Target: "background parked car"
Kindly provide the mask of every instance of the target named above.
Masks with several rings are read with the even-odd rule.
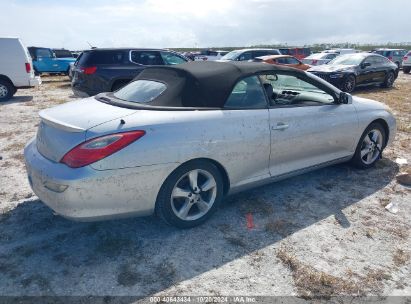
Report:
[[[330,61],[340,55],[337,53],[315,53],[303,59],[302,62],[309,65],[314,66],[326,64]]]
[[[230,52],[221,58],[219,61],[225,62],[226,61],[247,61],[255,59],[253,58],[269,55],[281,55],[280,51],[277,49],[243,49],[239,50],[235,50]]]
[[[284,55],[289,55],[293,56],[298,59],[301,60],[305,58],[310,55],[311,55],[311,49],[309,48],[280,48],[279,51]]]
[[[322,53],[336,53],[340,55],[351,54],[357,53],[357,50],[348,48],[339,48],[335,49],[330,49],[322,51]]]
[[[407,53],[403,58],[402,62],[403,72],[407,74],[410,72],[411,68],[411,51]]]
[[[71,51],[64,49],[52,49],[53,52],[56,58],[74,58],[73,53]]]
[[[203,50],[198,54],[196,55],[194,60],[197,61],[213,61],[221,59],[224,56],[229,53],[228,51],[216,50],[217,51],[211,50]]]
[[[29,47],[28,49],[32,58],[33,62],[34,70],[35,74],[40,75],[41,73],[62,74],[68,75],[70,62],[75,62],[76,59],[72,57],[70,58],[56,58],[56,57],[52,49],[48,48],[38,47]]]
[[[14,95],[19,88],[26,88],[36,86],[41,83],[40,77],[35,77],[32,67],[32,62],[27,49],[20,40],[19,38],[0,38],[0,102],[8,100]]]
[[[395,49],[383,48],[379,48],[381,49],[376,49],[371,52],[376,53],[388,58],[390,60],[396,64],[399,68],[402,67],[402,63],[403,57],[407,54],[407,50],[403,49]]]
[[[326,65],[317,66],[310,69],[308,71],[329,82],[344,91],[348,92],[352,92],[357,86],[372,85],[378,84],[384,87],[391,87],[398,75],[398,69],[397,65],[381,55],[369,53],[357,53],[353,54],[341,55],[330,62]]]
[[[115,91],[127,84],[143,70],[148,66],[155,65],[174,65],[183,63],[188,61],[187,58],[173,51],[162,49],[143,49],[121,48],[115,48],[111,49],[95,49],[84,51],[78,58],[74,65],[73,71],[72,88],[76,96],[91,96],[103,92]]]
[[[303,63],[294,57],[293,56],[285,55],[267,55],[269,56],[264,56],[255,58],[254,61],[257,62],[263,62],[275,65],[281,65],[299,69],[302,70],[308,70],[311,66]]]

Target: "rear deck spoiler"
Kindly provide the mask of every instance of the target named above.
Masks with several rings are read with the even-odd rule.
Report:
[[[68,132],[78,133],[86,131],[86,129],[68,124],[60,121],[51,117],[44,112],[46,111],[41,111],[40,110],[39,115],[42,120],[45,123],[56,128],[61,129]]]

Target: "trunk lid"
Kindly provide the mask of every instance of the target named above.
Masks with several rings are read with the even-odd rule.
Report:
[[[110,105],[99,101],[92,97],[90,97],[41,111],[39,114],[41,121],[38,128],[36,142],[38,151],[46,158],[55,162],[59,162],[66,153],[73,148],[86,140],[86,131],[89,129],[104,123],[130,115],[136,112],[136,110],[128,109]]]

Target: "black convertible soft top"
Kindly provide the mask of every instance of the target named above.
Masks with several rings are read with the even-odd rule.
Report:
[[[173,66],[159,66],[149,67],[142,71],[134,80],[151,80],[163,82],[167,85],[167,89],[159,96],[146,104],[147,106],[164,107],[222,108],[237,82],[241,79],[248,76],[265,72],[286,71],[291,71],[291,68],[277,66],[264,63],[246,62],[191,62]],[[303,73],[292,68],[294,74]]]

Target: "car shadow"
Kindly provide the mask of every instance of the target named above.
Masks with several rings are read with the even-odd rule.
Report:
[[[354,90],[353,94],[360,93],[367,93],[385,92],[396,91],[400,90],[396,87],[394,82],[394,86],[393,86],[389,88],[385,88],[378,85],[374,85],[366,86],[359,87]]]
[[[158,218],[150,217],[88,223],[73,222],[56,215],[46,206],[38,200],[28,200],[0,216],[0,295],[109,295],[148,296],[166,289],[180,282],[188,280],[220,267],[230,262],[276,243],[301,230],[330,217],[335,217],[336,230],[350,228],[350,220],[344,215],[344,209],[384,188],[394,178],[399,166],[387,159],[382,159],[375,168],[367,170],[356,170],[347,165],[337,165],[278,182],[229,197],[209,221],[199,227],[186,230],[181,230],[165,225]],[[246,213],[253,215],[254,229],[247,228]]]
[[[25,96],[14,96],[9,100],[5,102],[0,103],[0,105],[5,105],[17,103],[29,102],[33,100],[33,96],[29,95]]]

